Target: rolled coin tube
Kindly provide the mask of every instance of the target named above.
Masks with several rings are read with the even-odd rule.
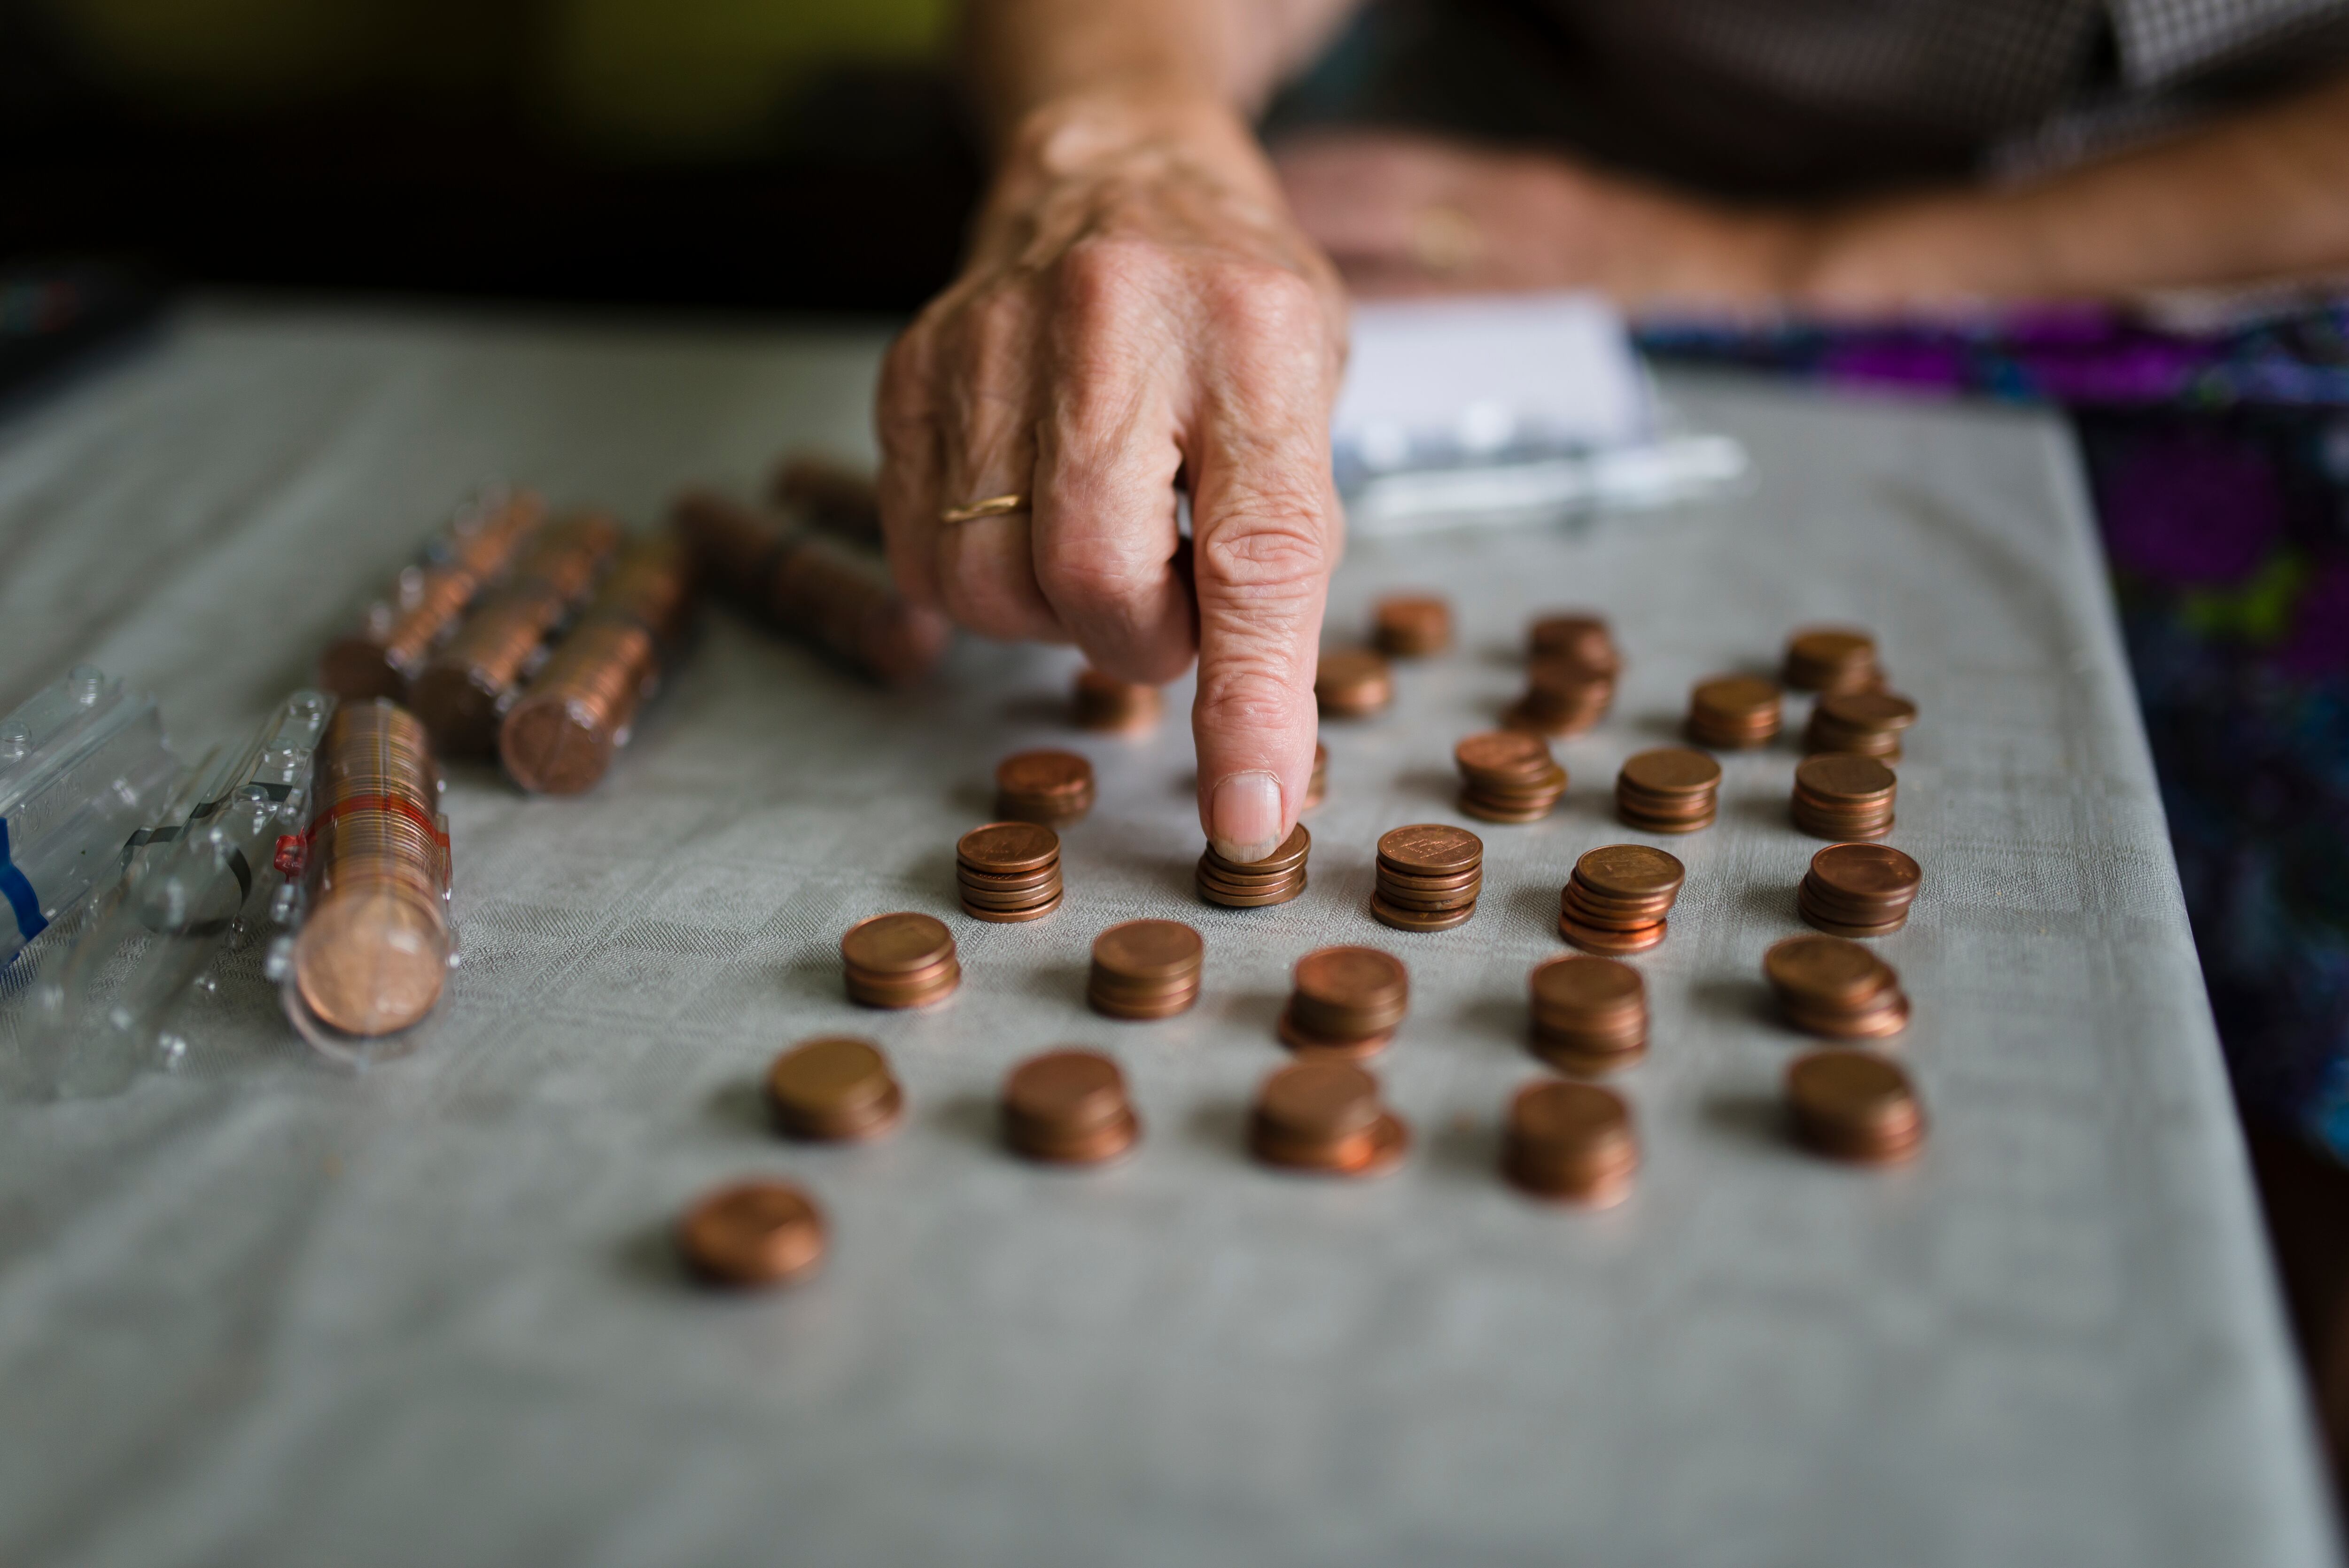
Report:
[[[461,508],[447,527],[427,542],[418,561],[401,571],[391,591],[368,607],[357,628],[329,645],[320,660],[318,685],[346,701],[386,697],[402,701],[431,651],[459,621],[483,586],[501,576],[546,514],[543,500],[533,491],[499,487],[485,491]]]

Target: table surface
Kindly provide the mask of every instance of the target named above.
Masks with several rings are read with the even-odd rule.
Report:
[[[1390,714],[1327,730],[1330,779],[1303,899],[1252,913],[1199,906],[1186,687],[1146,741],[1076,736],[1061,718],[1071,655],[966,642],[929,688],[882,696],[720,614],[598,792],[537,801],[462,769],[449,789],[465,960],[431,1038],[410,1058],[355,1077],[308,1057],[274,1014],[248,954],[191,1016],[191,1060],[114,1097],[0,1109],[0,1561],[28,1563],[1011,1563],[2301,1564],[2333,1561],[2332,1528],[2073,452],[2054,418],[1677,381],[1682,407],[1751,443],[1759,487],[1733,500],[1578,530],[1488,532],[1355,549],[1333,590],[1332,627],[1359,627],[1380,590],[1438,589],[1462,612],[1462,649],[1402,671]],[[467,488],[503,475],[649,521],[685,480],[750,487],[786,444],[863,450],[879,334],[292,309],[221,300],[190,309],[150,350],[0,428],[0,704],[85,657],[154,688],[183,748],[249,727]],[[1526,1080],[1524,975],[1554,952],[1557,890],[1579,851],[1630,838],[1606,810],[1619,758],[1668,738],[1692,678],[1770,663],[1791,625],[1826,618],[1877,627],[1897,684],[1920,702],[1894,836],[1928,878],[1909,929],[1880,943],[1916,1003],[1900,1041],[1933,1119],[1924,1158],[1883,1174],[1830,1166],[1789,1147],[1775,1097],[1798,1038],[1771,1022],[1757,970],[1815,845],[1785,822],[1792,749],[1728,758],[1720,824],[1670,846],[1690,867],[1669,942],[1640,960],[1655,1005],[1653,1053],[1621,1078],[1646,1149],[1635,1195],[1609,1212],[1560,1212],[1515,1197],[1493,1174],[1497,1113]],[[1454,815],[1447,750],[1515,692],[1516,639],[1536,609],[1603,605],[1630,659],[1612,717],[1560,748],[1574,786],[1551,820],[1484,832],[1487,892],[1465,928],[1404,935],[1366,914],[1377,833]],[[1375,1183],[1282,1178],[1243,1157],[1241,1108],[1282,1055],[1271,1030],[1296,956],[1334,940],[1384,945],[1412,966],[1413,1016],[1378,1069],[1419,1137],[1409,1164]],[[1066,840],[1067,905],[1044,923],[993,927],[953,913],[952,840],[984,814],[993,760],[1040,742],[1092,756],[1102,803]],[[709,1182],[761,1171],[808,1183],[835,1227],[823,1276],[774,1298],[716,1298],[679,1279],[665,1227]],[[996,1146],[991,1096],[1009,1063],[1064,1041],[1114,1052],[1148,1127],[1135,1159],[1091,1174],[1031,1169]],[[849,1151],[790,1147],[766,1130],[754,1085],[781,1044],[846,1029],[885,1044],[913,1107],[893,1139]],[[1202,1004],[1171,1022],[1112,1024],[1082,1007],[1083,957],[1099,928],[1144,913],[1190,921],[1208,945]],[[835,941],[854,918],[904,907],[947,916],[967,969],[952,1004],[915,1016],[859,1012],[841,996]]]

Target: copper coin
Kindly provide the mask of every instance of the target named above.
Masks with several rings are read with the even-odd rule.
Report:
[[[1177,922],[1161,919],[1143,919],[1116,924],[1100,933],[1092,947],[1092,961],[1115,977],[1133,980],[1173,979],[1195,972],[1204,959],[1204,943],[1195,929]]]
[[[1764,975],[1775,989],[1807,1003],[1833,1006],[1854,1006],[1898,982],[1896,974],[1874,954],[1848,941],[1819,934],[1786,938],[1771,946],[1764,959]]]
[[[1547,1080],[1522,1087],[1513,1097],[1507,1111],[1503,1170],[1512,1181],[1533,1195],[1579,1201],[1603,1206],[1621,1201],[1639,1159],[1629,1108],[1618,1094],[1595,1086]]]
[[[895,1123],[902,1109],[903,1097],[883,1053],[871,1041],[851,1037],[821,1037],[800,1043],[778,1056],[769,1068],[766,1083],[770,1102],[783,1130],[795,1136],[823,1140],[871,1137]]]
[[[1042,1053],[1018,1065],[1004,1081],[1003,1104],[1008,1117],[1058,1137],[1072,1136],[1115,1120],[1128,1108],[1123,1076],[1114,1061],[1101,1053],[1080,1049],[1063,1049]]]
[[[1586,952],[1603,955],[1619,955],[1644,952],[1661,944],[1668,934],[1668,922],[1660,920],[1650,925],[1629,930],[1613,930],[1588,924],[1563,913],[1558,920],[1558,931],[1565,940]]]
[[[1898,778],[1894,771],[1875,758],[1829,752],[1807,758],[1795,768],[1795,785],[1820,798],[1824,803],[1863,802],[1878,799],[1896,789]]]
[[[877,976],[905,976],[935,965],[954,955],[953,938],[944,923],[920,913],[895,913],[870,917],[851,927],[840,941],[843,962]]]
[[[1217,867],[1233,872],[1268,877],[1286,874],[1305,862],[1309,853],[1311,841],[1309,832],[1300,822],[1273,852],[1263,859],[1253,862],[1227,861],[1209,847],[1207,856]]]
[[[1326,776],[1329,756],[1326,747],[1317,741],[1312,769],[1302,808],[1309,810],[1321,804],[1326,796]]]
[[[1481,864],[1464,871],[1440,876],[1417,876],[1398,872],[1382,861],[1377,865],[1375,872],[1378,885],[1383,888],[1435,894],[1467,892],[1472,895],[1481,883]]]
[[[1631,966],[1603,957],[1561,956],[1546,961],[1530,971],[1528,981],[1534,1006],[1539,1011],[1575,1017],[1601,1017],[1645,1007],[1645,985],[1640,974]]]
[[[1201,878],[1196,889],[1205,902],[1226,908],[1239,909],[1274,906],[1294,901],[1306,891],[1307,880],[1300,874],[1294,881],[1279,884],[1268,891],[1250,892],[1227,891]]]
[[[1374,892],[1370,903],[1371,913],[1381,923],[1400,930],[1421,932],[1448,930],[1464,923],[1475,914],[1475,903],[1473,900],[1466,904],[1441,912],[1426,912],[1400,908]]]
[[[1556,767],[1549,747],[1538,737],[1521,731],[1503,730],[1473,735],[1457,743],[1454,751],[1455,763],[1464,772],[1499,775],[1545,776]]]
[[[1452,641],[1452,619],[1449,604],[1441,598],[1424,595],[1397,595],[1380,600],[1374,610],[1374,639],[1382,652],[1402,656],[1423,655],[1443,651]]]
[[[1062,881],[1057,865],[1044,871],[1019,877],[992,877],[970,872],[967,867],[958,868],[957,888],[966,898],[976,897],[985,902],[1033,900],[1058,890]]]
[[[1442,913],[1457,909],[1479,896],[1480,889],[1474,887],[1453,892],[1431,893],[1402,889],[1381,882],[1374,890],[1376,896],[1398,910],[1412,912]]]
[[[1816,872],[1806,875],[1798,885],[1798,897],[1824,915],[1851,923],[1872,924],[1904,917],[1913,896],[1905,892],[1899,896],[1879,900],[1851,897],[1824,886]]]
[[[1733,675],[1712,677],[1697,684],[1692,691],[1692,707],[1738,724],[1759,723],[1766,717],[1775,722],[1781,707],[1782,690],[1776,683],[1757,677]]]
[[[1056,890],[1048,902],[1019,908],[995,908],[965,901],[964,913],[971,918],[993,923],[1025,923],[1043,918],[1061,907],[1064,900],[1063,892]]]
[[[1483,845],[1481,840],[1466,830],[1442,824],[1413,824],[1389,830],[1378,841],[1379,858],[1404,873],[1439,877],[1480,867]]]
[[[1620,663],[1605,618],[1586,613],[1561,613],[1544,615],[1533,623],[1528,634],[1529,654],[1536,658],[1570,656],[1594,668],[1612,672]]]
[[[362,882],[323,895],[294,941],[293,971],[296,990],[310,1011],[338,1033],[370,1038],[396,1033],[422,1020],[437,1004],[448,978],[449,935],[437,903],[437,889],[419,893],[405,890],[371,888]]]
[[[1403,1006],[1408,999],[1408,971],[1401,960],[1379,949],[1354,944],[1317,949],[1299,960],[1292,972],[1296,992],[1322,1008],[1371,1012]]]
[[[1921,872],[1916,861],[1901,851],[1879,844],[1837,844],[1819,851],[1813,858],[1810,871],[1825,890],[1864,903],[1904,903],[1914,897],[1921,883]]]
[[[1668,797],[1693,795],[1717,787],[1723,778],[1720,764],[1703,752],[1683,748],[1662,748],[1639,753],[1625,760],[1619,779],[1646,793]]]
[[[1343,716],[1360,716],[1384,707],[1392,696],[1392,676],[1384,657],[1364,649],[1323,654],[1319,662],[1314,688],[1322,711]]]
[[[999,790],[1008,795],[1038,799],[1081,796],[1093,786],[1093,771],[1089,761],[1081,756],[1060,750],[1041,749],[1015,754],[1001,760],[995,773]]]
[[[1634,844],[1603,846],[1582,854],[1576,862],[1572,876],[1603,897],[1625,901],[1643,902],[1675,897],[1685,882],[1685,866],[1674,856],[1659,849]]]
[[[957,841],[957,861],[972,870],[1001,877],[1038,872],[1057,863],[1061,851],[1060,838],[1049,827],[1023,822],[994,822],[973,830]]]
[[[1894,1062],[1874,1052],[1833,1048],[1810,1052],[1789,1065],[1786,1078],[1787,1100],[1803,1140],[1820,1151],[1842,1158],[1882,1162],[1909,1157],[1921,1145],[1924,1130],[1922,1111],[1907,1074]]]
[[[1392,1043],[1397,1032],[1395,1026],[1328,1032],[1310,1027],[1299,1017],[1299,1003],[1293,998],[1276,1020],[1276,1033],[1280,1041],[1303,1057],[1359,1060],[1376,1055]]]
[[[1178,1015],[1195,1005],[1198,995],[1198,986],[1191,985],[1150,1000],[1135,1000],[1118,997],[1095,990],[1089,994],[1089,1002],[1094,1010],[1106,1016],[1128,1021],[1155,1021]]]
[[[1382,1110],[1376,1078],[1361,1068],[1336,1062],[1308,1062],[1279,1068],[1262,1082],[1256,1104],[1257,1114],[1280,1134],[1304,1144],[1329,1144],[1372,1127]]]
[[[1896,733],[1912,727],[1918,717],[1916,703],[1905,696],[1887,691],[1865,690],[1832,693],[1820,697],[1814,710],[1816,716],[1854,731]]]
[[[1799,629],[1789,638],[1784,669],[1787,684],[1799,689],[1836,692],[1857,689],[1869,684],[1877,669],[1876,644],[1869,634],[1851,628],[1816,626]]]
[[[778,1285],[804,1279],[819,1270],[826,1249],[826,1225],[821,1212],[802,1189],[781,1181],[753,1180],[708,1193],[685,1212],[678,1225],[678,1241],[684,1257],[695,1271],[712,1283],[740,1287]]]
[[[1106,730],[1140,730],[1155,725],[1163,710],[1163,696],[1156,686],[1123,682],[1089,666],[1080,670],[1073,683],[1074,718],[1081,727]]]

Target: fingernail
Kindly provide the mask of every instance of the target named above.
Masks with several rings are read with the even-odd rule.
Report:
[[[1278,849],[1281,841],[1281,792],[1278,778],[1268,770],[1249,770],[1228,776],[1216,784],[1210,802],[1210,841],[1218,856],[1236,863],[1247,863],[1267,858]]]

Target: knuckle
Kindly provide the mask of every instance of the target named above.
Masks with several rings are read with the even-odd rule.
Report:
[[[1319,518],[1319,507],[1295,501],[1226,516],[1195,543],[1196,570],[1203,580],[1224,591],[1261,598],[1317,591],[1334,563],[1330,539]]]
[[[1226,647],[1214,662],[1203,663],[1195,708],[1195,726],[1226,733],[1276,728],[1289,722],[1299,703],[1297,686],[1289,679],[1285,665],[1268,652]]]

